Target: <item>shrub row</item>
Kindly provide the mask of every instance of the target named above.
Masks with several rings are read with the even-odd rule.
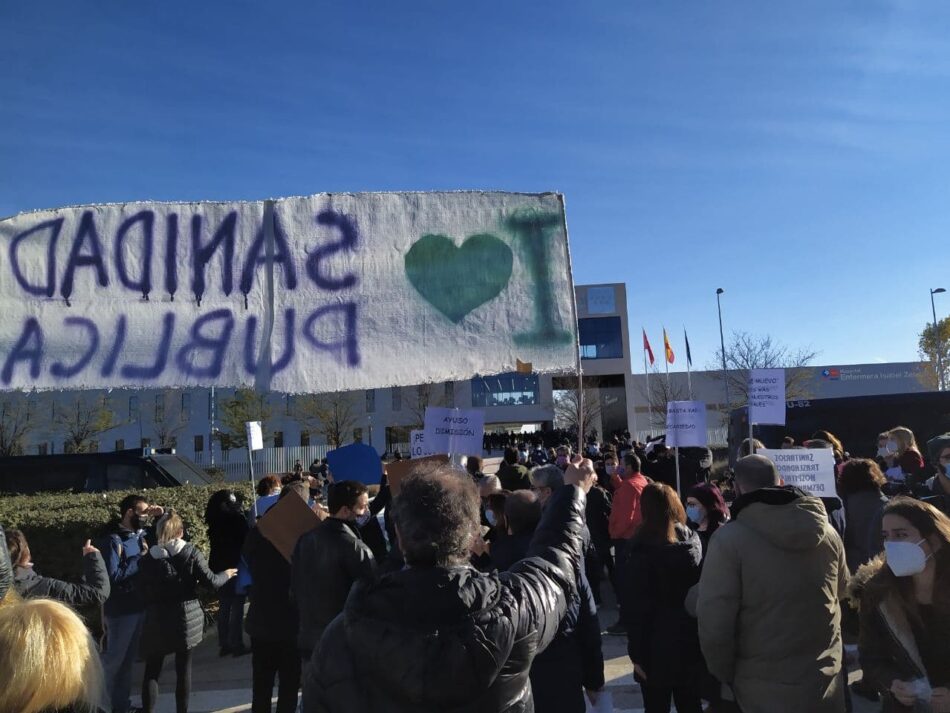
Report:
[[[94,543],[108,532],[111,523],[117,523],[119,502],[132,491],[110,491],[103,493],[48,493],[29,495],[0,497],[0,523],[3,527],[21,529],[28,539],[37,571],[45,576],[74,581],[82,574],[81,549],[86,539],[92,539]],[[150,503],[174,508],[184,520],[188,537],[207,557],[210,553],[204,513],[207,502],[211,494],[226,487],[239,493],[247,504],[253,495],[250,484],[230,483],[226,486],[222,485],[159,488],[139,491]]]

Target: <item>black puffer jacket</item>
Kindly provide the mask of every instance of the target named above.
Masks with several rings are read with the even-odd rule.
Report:
[[[249,607],[245,623],[245,630],[252,639],[270,642],[293,645],[298,635],[298,614],[296,605],[291,596],[291,565],[275,546],[261,534],[259,529],[255,527],[248,532],[243,550],[252,581],[249,591]]]
[[[31,567],[16,567],[14,585],[17,592],[22,598],[50,598],[77,607],[93,604],[102,604],[108,599],[110,592],[110,582],[103,558],[99,552],[91,552],[83,557],[84,583],[72,583],[41,576]]]
[[[687,613],[684,603],[688,591],[700,580],[702,547],[699,537],[685,526],[677,526],[678,541],[673,543],[652,543],[633,538],[625,549],[620,578],[621,616],[628,633],[628,652],[631,660],[642,667],[650,684],[671,687],[685,684],[691,679],[697,680],[702,671],[702,656],[698,639],[697,620]]]
[[[249,528],[246,517],[238,510],[220,512],[210,521],[208,528],[208,534],[210,546],[209,565],[214,572],[238,567],[245,538]]]
[[[374,557],[368,546],[361,540],[356,526],[335,518],[328,518],[318,527],[300,537],[294,551],[292,561],[292,591],[298,605],[299,623],[298,645],[302,652],[312,652],[329,623],[341,612],[353,584],[363,578],[371,577],[375,568]]]
[[[517,564],[511,572],[483,574],[469,566],[424,568],[412,567],[355,586],[341,616],[332,621],[315,653],[304,680],[304,712],[309,713],[420,713],[430,711],[444,713],[518,713],[534,711],[528,674],[534,656],[554,639],[570,599],[576,598],[575,583],[581,555],[581,532],[584,522],[585,495],[576,486],[566,486],[551,497],[529,552],[533,556]]]
[[[0,600],[2,600],[13,583],[13,573],[8,551],[6,545],[5,533],[1,525],[0,528]]]
[[[209,569],[204,557],[193,545],[187,543],[175,554],[167,556],[169,550],[156,546],[140,558],[138,585],[146,606],[141,642],[141,652],[143,656],[166,655],[180,650],[193,648],[201,642],[204,628],[204,613],[198,600],[197,588],[199,582],[216,589],[229,580],[226,573],[215,574]]]

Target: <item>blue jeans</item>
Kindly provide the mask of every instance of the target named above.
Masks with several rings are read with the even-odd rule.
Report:
[[[236,578],[233,578],[218,590],[219,602],[219,610],[217,620],[217,627],[219,643],[219,647],[234,650],[244,648],[243,635],[243,624],[245,595],[239,595],[235,593]]]
[[[103,618],[106,629],[106,645],[101,654],[101,661],[104,669],[106,692],[113,713],[127,713],[131,704],[130,699],[132,668],[138,652],[139,643],[144,617],[143,613],[113,616],[107,615]]]

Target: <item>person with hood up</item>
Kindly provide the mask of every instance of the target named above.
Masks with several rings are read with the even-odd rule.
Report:
[[[425,711],[451,711],[455,713],[524,713],[534,710],[528,672],[535,655],[546,648],[558,632],[569,601],[577,599],[576,576],[580,563],[586,492],[594,482],[593,470],[580,487],[564,486],[551,498],[529,551],[530,556],[505,573],[482,574],[468,565],[470,546],[479,533],[479,498],[470,476],[463,471],[445,466],[418,470],[404,480],[393,505],[397,539],[408,566],[370,582],[357,582],[340,616],[327,627],[305,676],[303,713],[421,713]]]
[[[849,577],[843,543],[830,524],[821,501],[793,487],[781,487],[775,464],[759,454],[740,458],[735,465],[735,484],[739,494],[733,506],[733,520],[713,534],[699,584],[697,607],[700,642],[710,673],[729,686],[742,713],[842,713],[845,709],[845,692],[842,680],[842,645],[839,600],[846,592]]]
[[[646,713],[669,713],[672,699],[678,713],[702,713],[700,687],[703,670],[696,620],[686,612],[685,603],[687,593],[699,580],[702,557],[701,539],[686,526],[686,514],[676,492],[666,484],[652,483],[644,488],[640,500],[642,523],[624,551],[625,560],[620,568],[621,620],[627,631],[628,653],[633,664],[635,678],[641,687]]]
[[[5,540],[14,568],[14,586],[18,594],[24,598],[50,598],[76,607],[94,604],[101,605],[108,599],[110,592],[110,584],[104,561],[99,550],[87,540],[82,549],[83,559],[84,583],[73,583],[42,576],[33,567],[32,554],[25,535],[18,529],[6,530]]]
[[[217,590],[237,574],[236,567],[217,574],[212,573],[204,557],[194,546],[183,539],[185,523],[173,509],[168,509],[160,518],[156,526],[157,545],[153,545],[139,563],[139,583],[146,607],[141,640],[141,652],[145,659],[142,699],[144,712],[152,713],[157,703],[159,678],[166,655],[174,654],[176,673],[176,709],[178,713],[187,713],[191,684],[191,651],[203,640],[204,612],[198,599],[197,588],[200,583]]]
[[[950,710],[950,530],[950,519],[931,505],[906,497],[897,497],[885,505],[882,523],[885,553],[857,571],[851,591],[860,601],[860,624],[859,653],[864,679],[883,694],[883,713],[922,711],[946,713]]]

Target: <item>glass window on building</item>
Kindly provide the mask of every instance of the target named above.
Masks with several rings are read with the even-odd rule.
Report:
[[[400,387],[392,387],[391,392],[392,402],[392,406],[391,410],[395,412],[401,410],[402,406],[402,395]]]
[[[284,435],[282,431],[274,431],[274,448],[280,448],[284,446]]]
[[[353,431],[353,439],[354,443],[362,443],[363,433],[363,428],[355,428]]]
[[[477,377],[471,380],[472,394],[472,407],[536,405],[540,402],[539,383],[537,375],[529,374],[509,373],[487,377]]]
[[[375,398],[376,394],[374,389],[370,389],[365,391],[365,397],[366,403],[365,410],[367,413],[371,413],[375,412]]]
[[[89,442],[89,446],[88,453],[99,453],[99,441],[95,440]]]
[[[164,395],[159,394],[155,396],[155,421],[160,422],[164,419]]]
[[[139,400],[138,396],[131,396],[129,399],[129,420],[134,420],[138,419],[139,415]]]
[[[445,403],[447,407],[454,407],[455,395],[455,386],[454,382],[445,382]]]
[[[300,431],[300,447],[308,447],[312,444],[310,443],[311,437],[309,431]]]
[[[115,443],[115,451],[120,451],[125,450],[125,443],[124,439],[117,439]]]
[[[194,435],[194,452],[197,453],[203,452],[204,448],[204,439],[203,435]]]
[[[624,354],[623,350],[621,320],[617,315],[610,317],[586,318],[578,320],[581,359],[605,359],[622,358]]]
[[[191,394],[186,392],[181,395],[181,417],[182,421],[187,421],[190,419],[191,403]]]
[[[146,449],[151,448],[151,439],[149,438],[142,438],[141,441],[141,447],[142,449]]]
[[[37,445],[37,455],[48,455],[48,443],[42,443]]]

